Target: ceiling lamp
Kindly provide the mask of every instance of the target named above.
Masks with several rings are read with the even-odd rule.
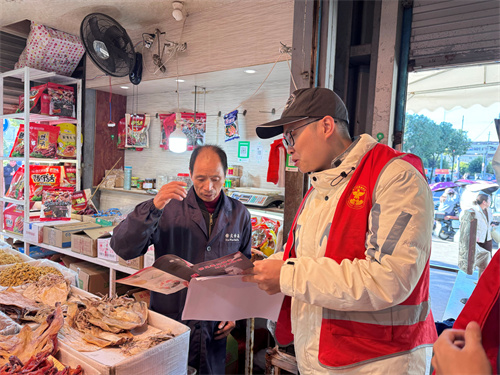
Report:
[[[174,1],[172,4],[173,9],[174,7],[172,14],[173,18],[177,21],[179,21],[183,20],[184,16],[182,11],[183,9],[183,4],[182,2]]]
[[[181,153],[187,151],[187,143],[188,141],[186,135],[182,131],[182,127],[181,123],[182,123],[181,113],[177,112],[175,121],[176,127],[175,131],[170,134],[169,139],[169,150],[175,153]]]

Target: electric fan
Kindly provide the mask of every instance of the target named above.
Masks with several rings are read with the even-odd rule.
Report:
[[[141,78],[136,75],[140,68],[142,74],[142,58],[136,56],[132,42],[125,30],[116,20],[102,13],[91,13],[84,18],[80,27],[80,35],[86,50],[93,62],[103,71],[107,74],[116,77],[121,77],[129,75],[134,71],[134,84],[138,84]],[[136,67],[136,62],[141,64],[141,67]]]

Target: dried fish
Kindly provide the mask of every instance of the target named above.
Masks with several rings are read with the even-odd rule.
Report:
[[[29,284],[22,294],[26,297],[49,306],[54,307],[57,302],[62,303],[66,303],[70,290],[69,284],[61,274],[57,275],[52,273],[41,276],[37,282]]]
[[[123,354],[128,356],[132,356],[137,354],[161,343],[161,342],[168,341],[176,336],[170,332],[160,332],[147,337],[135,338],[131,341],[122,345],[120,350]]]
[[[52,314],[34,331],[27,325],[23,326],[20,332],[16,335],[4,336],[0,336],[0,366],[7,364],[9,356],[17,356],[21,363],[25,363],[33,356],[41,352],[46,352],[52,355],[57,349],[57,334],[64,322],[62,310],[59,305]]]
[[[0,310],[4,312],[8,315],[13,319],[18,321],[23,320],[26,315],[35,315],[43,306],[30,299],[25,297],[12,288],[5,289],[7,290],[0,291]]]

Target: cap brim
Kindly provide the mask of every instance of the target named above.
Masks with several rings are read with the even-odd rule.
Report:
[[[283,133],[283,126],[297,122],[303,120],[310,118],[308,117],[286,117],[270,122],[257,126],[256,133],[259,138],[264,139],[271,138]]]

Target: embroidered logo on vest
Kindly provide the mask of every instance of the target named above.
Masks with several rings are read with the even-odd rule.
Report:
[[[365,186],[361,185],[356,185],[353,189],[347,200],[347,204],[350,208],[355,209],[360,209],[364,207],[366,202],[366,197],[367,189]]]

